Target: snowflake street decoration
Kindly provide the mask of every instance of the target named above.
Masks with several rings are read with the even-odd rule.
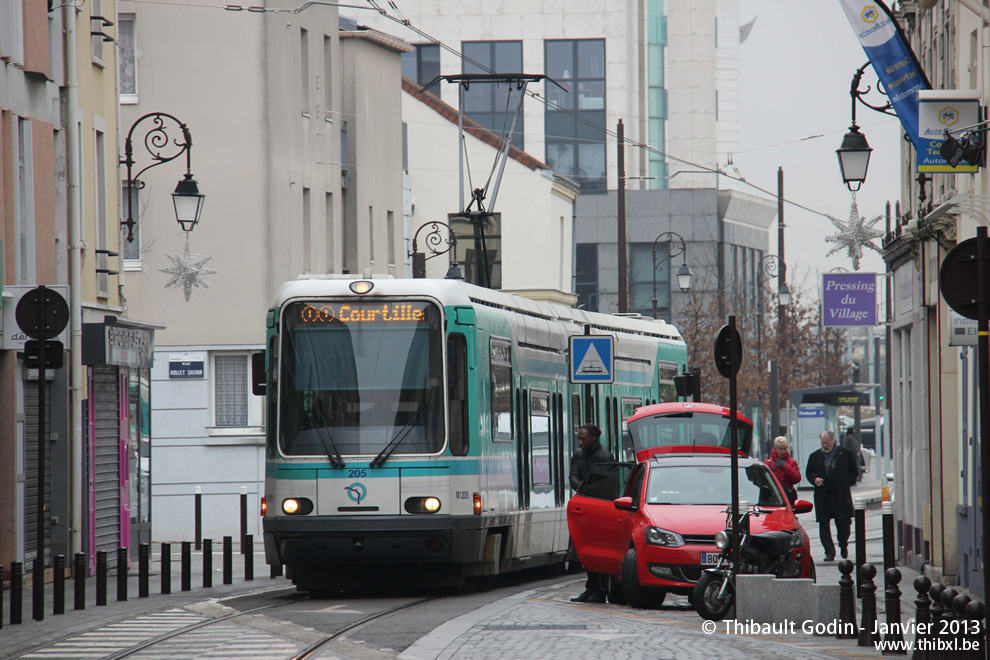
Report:
[[[172,262],[174,266],[158,269],[172,277],[164,287],[182,287],[184,291],[184,298],[188,303],[193,287],[211,288],[204,276],[217,274],[217,270],[204,267],[212,258],[212,256],[202,257],[198,254],[191,254],[188,236],[187,234],[184,252],[184,256],[173,255],[166,253],[166,257]]]
[[[882,255],[882,249],[873,242],[885,233],[873,227],[883,216],[879,215],[868,221],[865,217],[859,215],[855,194],[853,194],[851,203],[849,220],[844,222],[831,216],[827,216],[834,226],[839,229],[839,233],[826,237],[826,241],[837,244],[825,256],[829,256],[845,249],[852,262],[854,270],[859,271],[864,246]]]

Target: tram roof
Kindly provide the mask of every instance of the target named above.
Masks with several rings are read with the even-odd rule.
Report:
[[[605,332],[617,331],[655,336],[680,341],[682,337],[676,327],[662,320],[636,315],[614,315],[577,309],[551,302],[534,300],[517,295],[477,286],[463,281],[450,279],[400,278],[379,277],[365,278],[336,275],[303,275],[283,284],[276,295],[274,306],[281,306],[290,299],[338,296],[371,299],[376,297],[422,295],[436,298],[442,305],[481,305],[515,311],[530,316],[567,322]],[[349,287],[354,281],[371,281],[374,286],[367,294],[354,294]]]

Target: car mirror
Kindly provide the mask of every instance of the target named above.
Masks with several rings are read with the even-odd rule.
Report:
[[[614,505],[616,509],[628,511],[634,511],[633,501],[632,497],[622,497],[614,500]]]
[[[795,513],[799,514],[811,512],[813,509],[813,504],[809,501],[798,499],[793,503],[792,507]]]

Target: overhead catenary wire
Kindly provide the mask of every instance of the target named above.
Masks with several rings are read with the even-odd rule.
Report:
[[[394,16],[380,6],[376,0],[366,0],[367,5],[357,5],[321,0],[308,0],[295,8],[287,9],[260,6],[199,4],[161,0],[127,0],[134,3],[168,5],[187,7],[213,8],[236,12],[243,11],[261,13],[281,13],[298,14],[314,6],[327,6],[375,11],[385,18],[403,26],[463,61],[471,64],[488,73],[496,73],[489,68],[464,55],[459,51],[415,25],[407,18],[403,16],[393,0],[388,0],[389,6],[393,8],[399,16]],[[624,137],[623,144],[643,150],[662,157],[668,160],[702,170],[706,173],[727,178],[749,187],[769,197],[816,215],[828,218],[829,214],[816,210],[775,193],[751,182],[740,176],[734,176],[717,167],[702,165],[674,155],[647,144]],[[562,113],[587,126],[601,130],[608,136],[618,140],[618,134],[613,130],[595,123],[559,105],[535,91],[527,90],[526,94],[543,104],[549,109]]]

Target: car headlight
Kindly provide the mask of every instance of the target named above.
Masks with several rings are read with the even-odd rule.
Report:
[[[715,534],[714,541],[716,547],[720,550],[724,550],[729,547],[731,540],[728,534],[724,531],[720,531]]]
[[[683,538],[678,534],[661,528],[651,527],[647,527],[645,531],[645,539],[648,544],[667,547],[679,547],[685,545]]]

